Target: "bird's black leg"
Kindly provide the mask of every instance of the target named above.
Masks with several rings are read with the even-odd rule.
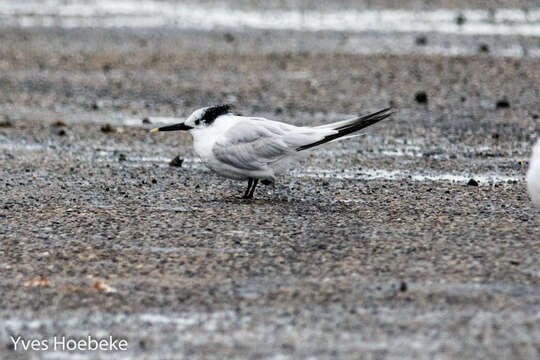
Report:
[[[253,185],[250,192],[249,191],[248,198],[251,199],[252,199],[254,194],[254,192],[259,180],[258,179],[254,179]]]
[[[248,186],[242,198],[244,199],[248,199],[249,197],[251,187],[253,183],[253,179],[252,178],[248,178]]]

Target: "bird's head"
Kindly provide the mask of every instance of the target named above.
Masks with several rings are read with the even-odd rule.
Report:
[[[193,112],[184,122],[159,128],[155,128],[151,130],[152,132],[165,131],[190,130],[195,129],[200,129],[205,128],[211,125],[219,116],[227,114],[231,112],[232,105],[228,104],[219,105],[201,108]]]

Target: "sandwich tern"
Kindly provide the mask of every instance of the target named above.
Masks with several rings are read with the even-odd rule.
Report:
[[[387,108],[374,113],[328,124],[312,127],[298,126],[258,117],[239,116],[232,113],[230,103],[202,108],[195,111],[182,123],[152,129],[151,132],[184,130],[190,132],[193,136],[195,152],[209,168],[224,177],[239,180],[248,180],[248,186],[242,198],[251,199],[259,181],[266,185],[273,184],[277,175],[287,170],[293,162],[304,157],[307,152],[324,144],[338,140],[358,136],[359,130],[383,120],[392,114],[391,109]]]
[[[528,170],[527,177],[527,181],[528,191],[533,202],[536,206],[540,208],[540,137],[533,148]]]

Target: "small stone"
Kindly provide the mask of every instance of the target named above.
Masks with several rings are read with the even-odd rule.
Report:
[[[502,99],[498,101],[497,100],[496,107],[497,109],[508,108],[510,107],[510,104],[508,100],[506,99]]]
[[[484,53],[489,53],[490,51],[489,46],[487,44],[483,43],[479,45],[479,52]]]
[[[51,124],[51,126],[56,127],[65,127],[66,125],[63,121],[59,120],[56,121]]]
[[[116,131],[114,127],[109,124],[104,124],[106,125],[101,126],[100,130],[104,133],[112,133]]]
[[[468,186],[479,186],[479,184],[476,180],[471,178],[468,182],[467,185]]]
[[[183,159],[178,156],[177,156],[171,160],[169,164],[169,166],[178,167],[182,167],[182,165],[184,161],[184,159]]]
[[[127,158],[125,154],[119,154],[119,158],[118,159],[120,162],[128,160],[127,159]]]
[[[404,281],[402,281],[400,285],[400,292],[406,292],[408,288],[408,286],[406,282]]]
[[[38,277],[36,277],[28,281],[24,284],[24,286],[29,287],[49,287],[52,285],[49,281],[47,277],[45,275],[41,275]]]
[[[63,136],[67,135],[66,131],[63,129],[58,129],[60,130],[56,131],[56,134],[59,136]]]
[[[228,43],[230,43],[234,41],[235,40],[234,36],[230,33],[229,34],[228,32],[224,34],[224,40]]]
[[[152,178],[151,182],[154,184],[157,184],[157,179],[153,178]]]
[[[9,116],[5,115],[4,116],[4,120],[0,121],[0,127],[9,127],[13,126],[13,124],[10,120]]]
[[[416,37],[415,41],[416,45],[423,46],[427,45],[427,40],[426,36],[421,35],[417,37]]]
[[[145,340],[144,339],[140,339],[142,340],[139,340],[139,346],[142,350],[146,350],[147,348],[147,344]]]
[[[417,103],[426,104],[428,100],[426,92],[422,91],[415,93],[415,99]]]
[[[464,15],[463,14],[459,14],[456,18],[456,24],[461,26],[462,24],[463,26],[466,21],[466,19]]]
[[[92,288],[100,292],[109,293],[114,293],[118,291],[113,287],[109,285],[102,281],[97,281],[93,284]]]
[[[151,124],[151,122],[149,118],[147,117],[146,117],[142,119],[142,123],[145,124]]]

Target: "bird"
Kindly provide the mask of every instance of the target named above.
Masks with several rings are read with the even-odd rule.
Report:
[[[528,191],[533,203],[540,209],[540,138],[539,138],[533,148],[528,170],[527,175],[527,183]]]
[[[152,129],[151,132],[181,131],[189,131],[193,138],[194,151],[206,166],[221,176],[232,179],[247,181],[247,187],[242,197],[244,199],[252,199],[259,181],[265,185],[274,184],[277,176],[290,168],[293,164],[306,156],[309,151],[331,142],[360,135],[358,131],[389,117],[392,113],[392,109],[388,108],[366,115],[313,127],[293,125],[260,117],[243,116],[232,113],[232,104],[222,104],[196,109],[184,122]]]

